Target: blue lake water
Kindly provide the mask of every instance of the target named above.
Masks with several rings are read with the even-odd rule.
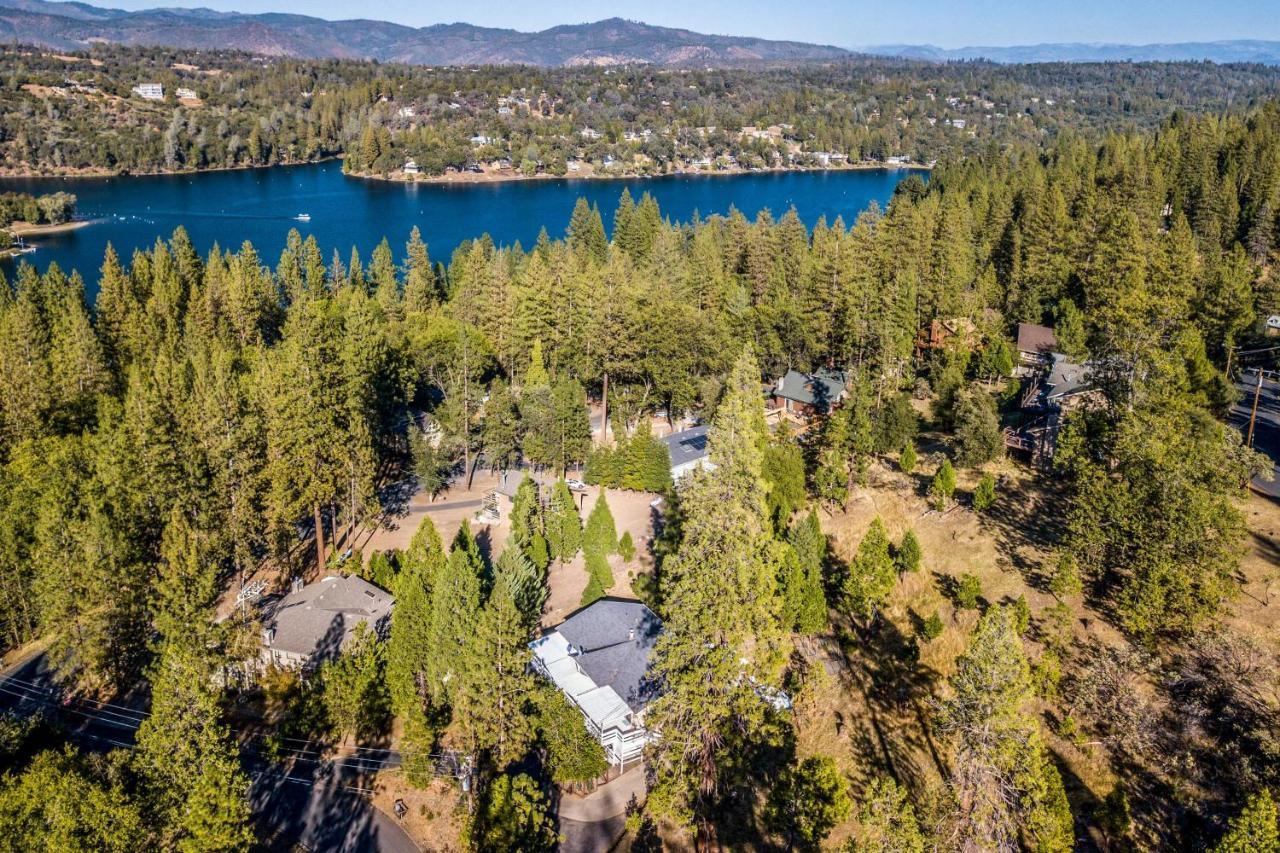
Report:
[[[806,225],[843,215],[848,224],[874,201],[886,204],[898,182],[912,172],[905,170],[864,170],[761,173],[721,176],[683,176],[629,180],[548,180],[456,185],[394,183],[347,178],[337,161],[311,165],[170,176],[58,179],[2,179],[0,190],[42,193],[64,190],[78,196],[77,216],[95,221],[79,230],[32,240],[39,250],[23,258],[42,270],[55,261],[65,270],[79,270],[94,293],[105,247],[110,242],[123,259],[183,225],[202,255],[216,243],[226,249],[251,241],[265,262],[273,266],[292,227],[317,239],[327,260],[337,248],[345,261],[354,245],[365,259],[385,235],[399,259],[412,226],[418,226],[435,260],[446,260],[459,243],[487,232],[496,243],[532,245],[543,226],[554,237],[563,234],[577,197],[599,204],[607,228],[624,185],[636,199],[646,190],[658,200],[664,216],[680,222],[736,208],[751,218],[766,207],[779,217],[793,205]],[[309,223],[293,220],[300,213],[310,214]],[[11,273],[15,262],[3,261],[5,272]]]

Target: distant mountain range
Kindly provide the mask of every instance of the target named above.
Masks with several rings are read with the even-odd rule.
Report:
[[[333,21],[286,13],[248,14],[200,9],[159,8],[134,12],[52,0],[0,0],[0,41],[28,43],[61,50],[84,49],[95,42],[194,49],[239,49],[259,54],[311,58],[350,58],[432,65],[515,64],[570,66],[647,63],[665,66],[720,66],[841,60],[855,55],[855,51],[833,46],[754,38],[710,35],[613,18],[593,23],[565,25],[530,33],[458,23],[415,28],[374,19]],[[935,61],[984,59],[999,63],[1130,61],[1178,61],[1249,62],[1280,66],[1280,41],[1235,40],[1141,45],[1056,43],[1023,46],[944,48],[928,45],[881,45],[855,49],[857,53]]]
[[[295,14],[247,14],[199,9],[154,9],[134,12],[101,8],[77,2],[49,2],[45,0],[0,0],[0,40],[35,44],[61,50],[81,50],[96,42],[195,49],[239,49],[259,54],[312,58],[350,58],[432,65],[519,64],[570,66],[648,63],[666,66],[742,65],[840,59],[851,53],[838,47],[752,38],[707,35],[613,18],[595,23],[559,26],[533,33],[455,23],[416,28],[374,20],[331,21]]]
[[[1217,63],[1259,63],[1269,65],[1280,65],[1280,42],[1256,40],[1229,40],[1225,41],[1133,45],[1111,44],[1061,43],[1001,47],[981,46],[947,49],[929,45],[887,45],[864,47],[859,50],[868,54],[937,61],[984,59],[1005,64],[1057,62],[1166,61],[1211,61]]]

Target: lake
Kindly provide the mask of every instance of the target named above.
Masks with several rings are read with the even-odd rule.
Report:
[[[232,249],[249,239],[265,262],[273,266],[292,227],[317,239],[327,261],[336,247],[346,260],[354,244],[365,259],[385,235],[399,260],[411,228],[418,225],[434,259],[446,261],[459,243],[487,232],[497,244],[532,246],[542,226],[554,237],[563,235],[577,197],[599,204],[607,228],[624,185],[637,200],[647,190],[658,200],[664,216],[680,222],[736,208],[751,218],[766,207],[779,217],[793,205],[807,226],[842,215],[848,224],[874,201],[886,205],[896,185],[910,170],[843,170],[670,177],[622,180],[545,180],[474,184],[410,184],[347,178],[337,161],[309,165],[170,176],[83,178],[0,179],[0,191],[43,193],[65,190],[78,196],[77,216],[94,222],[75,231],[32,239],[38,251],[23,258],[43,270],[52,262],[82,272],[92,296],[106,245],[110,242],[126,262],[134,249],[148,246],[183,225],[202,255],[215,244]],[[16,262],[5,260],[5,273],[11,273]],[[305,212],[308,223],[293,220]]]

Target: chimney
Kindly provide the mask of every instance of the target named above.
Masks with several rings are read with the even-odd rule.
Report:
[[[263,645],[267,646],[271,646],[274,640],[275,632],[275,628],[267,627],[269,628],[264,628],[262,633]]]
[[[291,583],[291,592],[296,593],[302,590],[304,585],[302,577],[294,577]]]

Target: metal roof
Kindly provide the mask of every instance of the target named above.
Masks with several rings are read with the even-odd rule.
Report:
[[[778,397],[796,402],[822,410],[838,402],[845,396],[848,386],[848,376],[845,372],[823,368],[811,374],[804,373],[791,369],[774,385],[773,394]]]

